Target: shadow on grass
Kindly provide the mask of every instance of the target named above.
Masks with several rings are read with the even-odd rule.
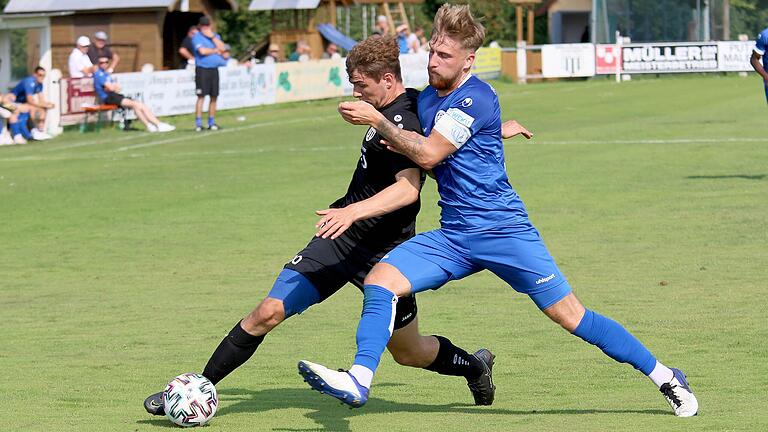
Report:
[[[707,180],[728,179],[734,179],[757,180],[763,180],[768,176],[764,174],[753,175],[739,174],[735,174],[733,175],[701,175],[687,176],[686,179],[703,179]]]
[[[297,408],[309,410],[304,416],[317,424],[315,428],[303,429],[277,428],[273,431],[350,431],[350,418],[360,415],[383,413],[458,413],[480,415],[514,415],[518,416],[541,415],[623,414],[662,415],[671,415],[668,411],[656,409],[638,410],[565,409],[543,410],[512,410],[487,407],[478,407],[469,404],[455,403],[434,405],[391,401],[375,398],[370,399],[364,408],[351,410],[334,399],[303,388],[282,388],[257,391],[235,388],[230,388],[219,391],[220,398],[228,404],[218,411],[217,416],[224,416],[235,413],[247,413],[256,414],[289,408]],[[174,427],[167,419],[140,420],[137,423]],[[377,387],[405,385],[392,383],[380,383]]]

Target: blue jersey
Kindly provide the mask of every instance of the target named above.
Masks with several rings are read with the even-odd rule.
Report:
[[[207,48],[212,49],[217,47],[213,40],[207,37],[200,32],[197,32],[192,38],[192,44],[194,49],[195,65],[202,68],[211,69],[226,65],[226,60],[219,54],[202,55],[199,51],[200,48]],[[215,33],[214,38],[221,39],[219,35]]]
[[[768,48],[768,27],[758,34],[756,39],[755,46],[753,49],[755,52],[762,56],[762,62],[764,68],[768,69],[768,56],[765,55]]]
[[[440,193],[441,223],[443,228],[466,231],[487,229],[502,224],[527,219],[527,213],[522,202],[510,184],[506,173],[501,131],[501,116],[498,98],[492,86],[471,75],[460,87],[445,97],[439,97],[433,86],[428,86],[421,94],[418,100],[418,112],[424,135],[429,136],[435,129],[458,149],[433,169]]]
[[[101,101],[105,101],[107,98],[107,91],[104,86],[107,83],[114,83],[113,77],[106,71],[102,68],[98,68],[93,75],[94,88]]]
[[[28,76],[20,81],[11,91],[15,96],[16,102],[21,103],[26,103],[29,97],[42,92],[43,88],[42,84],[37,82],[34,76]]]

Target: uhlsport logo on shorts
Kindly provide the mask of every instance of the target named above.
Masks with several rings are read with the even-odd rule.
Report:
[[[555,275],[553,274],[550,275],[544,278],[541,278],[536,281],[536,285],[540,285],[540,284],[548,282],[555,278]]]

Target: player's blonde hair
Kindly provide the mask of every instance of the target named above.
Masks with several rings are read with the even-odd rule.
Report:
[[[433,23],[432,40],[435,41],[439,40],[443,37],[448,37],[459,42],[464,49],[474,52],[481,47],[485,38],[485,31],[484,27],[471,13],[469,5],[452,5],[447,3],[442,5],[436,14]]]

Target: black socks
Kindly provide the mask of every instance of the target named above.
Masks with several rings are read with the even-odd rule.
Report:
[[[484,371],[484,369],[482,361],[460,348],[455,346],[445,337],[434,335],[439,341],[439,350],[436,358],[433,363],[424,368],[444,375],[459,376],[463,376],[468,379],[477,379]]]
[[[260,336],[254,336],[244,331],[238,322],[234,327],[218,346],[207,363],[202,374],[207,378],[215,385],[250,358],[264,339],[264,335]]]

